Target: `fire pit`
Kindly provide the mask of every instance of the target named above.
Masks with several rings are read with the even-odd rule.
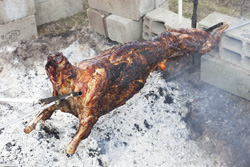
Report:
[[[199,68],[190,66],[186,72],[174,77],[175,73],[170,74],[157,72],[152,73],[143,89],[123,106],[100,118],[89,137],[80,144],[76,153],[71,157],[65,153],[65,146],[72,138],[79,122],[74,116],[58,112],[54,114],[44,125],[39,124],[34,132],[29,135],[24,135],[23,128],[29,119],[0,131],[0,164],[16,165],[21,164],[31,166],[59,166],[63,164],[70,166],[117,166],[235,166],[245,166],[250,163],[248,159],[249,155],[249,132],[250,116],[248,112],[249,102],[223,91],[203,83],[199,79]],[[46,37],[24,43],[16,48],[5,48],[0,51],[1,64],[0,75],[2,79],[0,86],[0,95],[6,97],[27,97],[38,98],[50,96],[52,88],[45,73],[44,67],[47,54],[53,48],[60,51],[73,63],[83,59],[92,57],[115,44],[86,29],[80,32],[59,36]],[[18,117],[25,113],[33,111],[33,106],[22,104],[12,104],[0,103],[0,124]],[[166,71],[174,71],[174,67]],[[179,66],[183,65],[180,60]],[[78,39],[77,42],[71,39]],[[172,77],[171,81],[167,79]]]

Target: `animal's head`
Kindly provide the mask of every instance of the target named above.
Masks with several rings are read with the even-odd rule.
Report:
[[[204,31],[207,33],[209,33],[208,39],[203,43],[202,47],[199,52],[204,54],[204,53],[212,51],[219,43],[223,33],[229,26],[227,23],[223,22],[220,23],[209,28]]]
[[[50,81],[54,84],[58,83],[64,79],[65,79],[73,75],[73,67],[67,59],[68,58],[64,57],[62,53],[56,52],[57,53],[52,53],[48,55],[47,59],[47,63],[45,67],[46,71],[47,74],[50,79]]]

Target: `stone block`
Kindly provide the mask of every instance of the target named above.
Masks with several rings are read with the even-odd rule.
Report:
[[[230,25],[235,24],[240,22],[240,19],[234,17],[228,16],[228,15],[217,12],[213,12],[203,19],[198,23],[198,28],[201,29],[204,27],[206,27],[204,28],[210,27],[220,22],[225,22],[229,24]]]
[[[27,16],[34,15],[35,13],[34,0],[0,0],[0,24],[8,23],[9,22],[18,19],[20,19]]]
[[[135,20],[140,20],[141,17],[145,15],[148,11],[150,11],[154,9],[154,0],[88,0],[89,7],[117,15]]]
[[[9,23],[0,25],[0,47],[16,42],[26,39],[28,39],[34,36],[37,36],[37,29],[36,25],[35,16],[33,15],[29,16],[19,19]]]
[[[140,39],[141,39],[142,29],[142,21],[137,21],[119,16],[115,15],[111,15],[106,18],[107,29],[108,35],[110,39],[121,43],[134,42]]]
[[[250,71],[220,59],[216,58],[217,56],[213,57],[209,55],[203,55],[201,59],[201,80],[212,85],[225,90],[231,93],[246,99],[250,100]]]
[[[144,16],[143,21],[143,39],[148,40],[152,38],[154,36],[161,34],[161,33],[166,31],[169,28],[190,28],[191,26],[191,20],[187,19],[183,17],[183,21],[180,25],[178,22],[178,14],[163,8],[158,8],[154,10],[150,12],[149,12]]]
[[[66,17],[71,16],[80,12],[84,10],[83,9],[82,0],[74,0],[74,2],[73,2],[70,0],[35,0],[36,17],[37,25],[39,25],[50,22],[58,20]]]
[[[106,25],[106,17],[110,14],[105,12],[89,8],[87,11],[88,19],[89,19],[89,23],[91,27],[91,29],[99,33],[100,34],[105,35],[103,36],[108,37]]]

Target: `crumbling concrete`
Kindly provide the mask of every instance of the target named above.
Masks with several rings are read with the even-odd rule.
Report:
[[[107,29],[106,24],[106,17],[111,14],[105,12],[89,8],[87,11],[88,19],[89,19],[89,23],[91,27],[91,29],[99,33],[100,34],[105,35],[103,36],[108,37]]]
[[[118,0],[120,1],[116,0],[88,0],[88,1],[90,8],[92,8],[96,9],[110,13],[117,15],[135,20],[140,20],[141,17],[145,15],[148,11],[150,11],[154,9],[154,0]]]
[[[37,32],[35,16],[33,15],[31,16],[24,17],[22,18],[6,24],[0,25],[0,47],[16,42],[26,39],[28,39],[34,36],[37,36]]]
[[[20,1],[12,0],[1,0],[0,3],[0,24],[9,23],[7,22],[13,21],[17,19],[20,19],[24,17],[25,17],[36,14],[35,13],[34,0],[24,0]]]
[[[225,61],[221,59],[217,58],[219,56],[213,56],[206,54],[208,55],[203,55],[201,59],[201,80],[210,84],[214,86],[218,87],[234,94],[244,98],[250,100],[250,71],[240,67],[236,65]]]
[[[58,20],[61,18],[64,18],[68,16],[71,16],[80,12],[84,10],[83,9],[82,0],[74,0],[73,2],[70,0],[35,0],[36,15],[36,19],[37,25],[39,25],[50,22]]]
[[[119,16],[115,15],[111,15],[106,18],[107,28],[108,35],[110,39],[121,43],[133,42],[138,40],[141,38],[142,30],[142,25],[141,21],[137,21]]]
[[[190,28],[191,26],[191,20],[184,18],[183,19],[181,24],[178,23],[178,14],[175,13],[170,11],[163,8],[159,8],[147,13],[143,19],[143,33],[142,35],[143,39],[147,40],[152,38],[154,36],[161,34],[161,33],[166,31],[169,28]]]

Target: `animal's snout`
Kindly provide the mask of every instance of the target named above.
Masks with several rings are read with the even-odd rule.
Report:
[[[49,62],[60,63],[63,59],[63,54],[58,52],[53,53],[49,54],[47,58],[47,62]]]

